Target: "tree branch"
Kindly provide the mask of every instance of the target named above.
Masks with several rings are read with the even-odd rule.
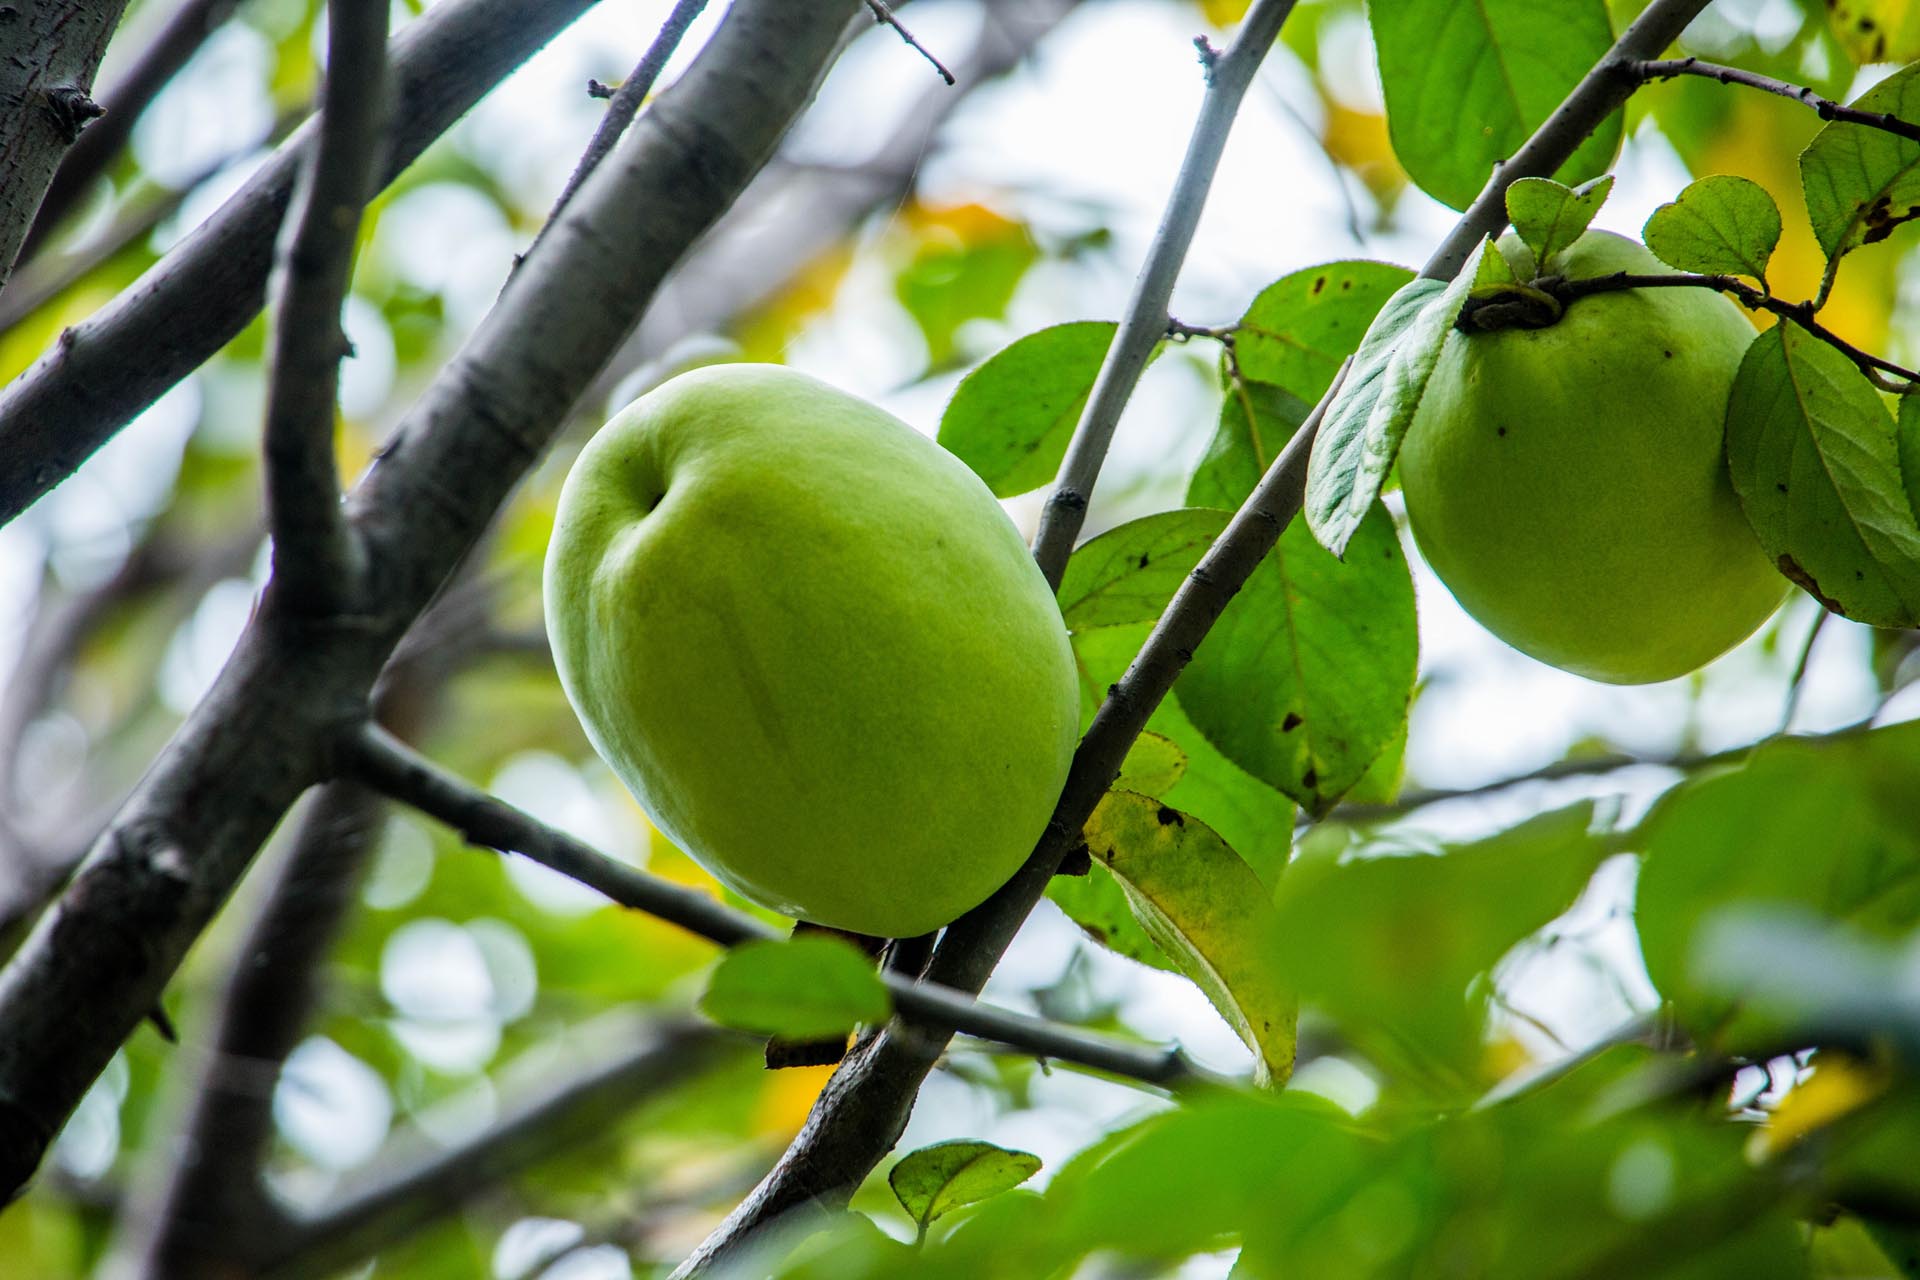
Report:
[[[624,1017],[574,1039],[610,1040],[620,1046],[586,1054],[588,1064],[554,1082],[551,1061],[540,1071],[510,1069],[499,1090],[509,1101],[498,1120],[468,1140],[447,1147],[422,1137],[398,1143],[374,1170],[354,1180],[330,1202],[311,1212],[292,1211],[279,1229],[246,1261],[250,1271],[283,1280],[334,1275],[410,1234],[510,1175],[605,1136],[610,1125],[640,1104],[692,1080],[743,1052],[748,1040],[698,1024],[646,1025]],[[581,1057],[585,1046],[570,1044],[568,1057]]]
[[[17,1192],[86,1088],[143,1017],[279,817],[302,789],[331,773],[333,743],[363,715],[367,694],[397,642],[480,536],[518,477],[557,429],[568,406],[644,307],[661,277],[746,185],[815,90],[856,1],[798,7],[779,0],[737,0],[693,67],[652,106],[579,193],[538,262],[531,262],[401,426],[389,450],[354,496],[353,516],[368,537],[374,609],[352,619],[288,620],[277,585],[269,589],[224,669],[79,871],[0,975],[0,1099],[0,1197]],[[481,50],[454,46],[451,65],[480,60]],[[427,28],[451,6],[433,9],[412,31]]]
[[[633,71],[607,101],[604,113],[580,159],[549,214],[549,226],[566,207],[583,181],[602,161],[637,114],[665,66],[681,43],[691,25],[706,7],[707,0],[678,0],[667,19]]]
[[[64,479],[131,419],[237,335],[263,306],[275,239],[318,123],[310,120],[219,210],[135,283],[88,320],[63,332],[57,343],[0,395],[0,524],[4,524]],[[592,4],[593,0],[449,0],[431,8],[392,41],[393,128],[388,139],[381,182],[390,182],[479,98]]]
[[[1681,273],[1640,274],[1619,272],[1580,280],[1558,280],[1546,290],[1564,303],[1599,293],[1640,288],[1703,287],[1731,294],[1750,310],[1765,311],[1793,323],[1842,353],[1880,388],[1897,394],[1920,382],[1920,374],[1851,344],[1815,319],[1815,308],[1811,302],[1789,303],[1732,275]],[[1906,386],[1889,383],[1883,373],[1905,380]]]
[[[58,166],[27,235],[19,257],[30,258],[93,182],[120,153],[144,110],[234,11],[239,0],[184,0],[165,20],[109,89],[100,95],[101,118],[85,129]],[[124,32],[122,38],[145,32]]]
[[[110,226],[88,238],[70,253],[47,251],[24,258],[5,291],[0,293],[0,334],[12,329],[49,302],[65,293],[135,244],[147,239],[161,223],[174,214],[198,186],[218,176],[240,157],[231,154],[212,163],[174,190],[151,184],[121,203]],[[270,131],[269,144],[277,147],[307,115],[303,111],[281,114]]]
[[[929,966],[929,978],[962,991],[977,991],[1033,906],[1143,726],[1218,614],[1296,514],[1304,496],[1305,465],[1318,424],[1339,384],[1338,379],[1171,602],[1129,670],[1103,703],[1078,750],[1059,806],[1028,863],[994,897],[947,929]],[[853,1052],[830,1080],[799,1135],[770,1174],[674,1274],[676,1279],[706,1274],[739,1255],[762,1229],[811,1203],[842,1204],[899,1138],[921,1081],[938,1056],[937,1038],[896,1024]],[[1708,0],[1655,0],[1508,165],[1499,166],[1473,207],[1428,263],[1427,275],[1453,274],[1482,237],[1504,220],[1504,187],[1527,172],[1553,172],[1638,83],[1612,69],[1623,52],[1637,58],[1661,50],[1706,4]]]
[[[916,51],[930,64],[946,85],[953,86],[957,83],[954,74],[903,25],[884,0],[865,0],[877,23],[892,28],[910,48]]]
[[[366,783],[451,825],[471,843],[521,855],[594,889],[619,905],[650,914],[724,946],[782,936],[775,928],[700,891],[626,866],[447,773],[376,726],[367,725],[349,741],[347,766]],[[1015,1047],[1043,1058],[1056,1058],[1157,1086],[1174,1087],[1206,1076],[1179,1052],[1131,1044],[1046,1020],[978,1003],[961,992],[914,980],[911,975],[889,969],[881,975],[900,1011],[946,1032],[959,1031]]]
[[[904,107],[885,114],[898,123],[870,159],[856,170],[835,170],[775,162],[662,287],[639,327],[586,393],[591,402],[605,401],[628,374],[664,357],[691,334],[725,332],[738,317],[779,294],[793,279],[877,210],[894,208],[907,198],[936,132],[978,87],[1009,70],[1073,9],[1076,0],[984,0],[984,23],[974,47],[955,65],[958,92],[933,84]]]
[[[1293,0],[1256,0],[1228,51],[1221,56],[1199,41],[1208,87],[1170,198],[1119,327],[1077,425],[1054,488],[1045,505],[1034,543],[1034,555],[1050,585],[1057,590],[1120,416],[1150,356],[1167,331],[1171,293],[1205,205],[1214,176],[1244,94],[1293,7]]]
[[[114,1255],[129,1274],[145,1276],[205,1276],[268,1247],[283,1235],[282,1216],[269,1200],[262,1176],[274,1130],[272,1099],[285,1059],[304,1035],[318,994],[322,964],[357,896],[360,874],[385,821],[379,794],[352,783],[334,783],[315,791],[252,926],[239,945],[196,1071],[183,1081],[177,1138],[157,1123],[124,1213]]]
[[[1507,225],[1505,198],[1507,187],[1522,176],[1550,177],[1584,140],[1643,83],[1635,70],[1638,64],[1663,52],[1705,6],[1704,0],[1653,0],[1627,28],[1608,52],[1512,157],[1496,165],[1488,182],[1422,269],[1422,276],[1451,281],[1478,243]]]
[[[264,439],[267,518],[273,545],[273,572],[294,611],[325,615],[348,607],[361,588],[363,551],[342,517],[334,444],[340,361],[351,350],[342,327],[342,311],[350,286],[355,248],[385,129],[387,0],[330,0],[328,7],[328,62],[322,90],[317,139],[301,172],[274,271],[280,296],[273,332]]]
[[[1888,113],[1867,112],[1846,106],[1819,95],[1809,88],[1737,68],[1706,62],[1694,57],[1671,59],[1649,59],[1633,64],[1631,71],[1643,81],[1648,82],[1682,76],[1699,76],[1724,84],[1739,85],[1797,101],[1816,112],[1824,120],[1851,123],[1873,128],[1911,140],[1920,141],[1920,126]]]
[[[94,75],[124,7],[124,0],[52,0],[14,7],[5,37],[8,56],[0,60],[0,288],[4,288],[38,209],[60,163],[88,123],[102,111],[89,95]]]

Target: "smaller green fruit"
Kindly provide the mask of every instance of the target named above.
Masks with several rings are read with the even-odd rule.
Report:
[[[982,482],[946,451],[875,406],[779,366],[725,364],[680,375],[634,403],[602,428],[582,452],[563,488],[545,569],[545,606],[558,673],[590,740],[666,835],[741,895],[780,912],[866,935],[916,936],[946,924],[1000,887],[1030,854],[1058,799],[1076,737],[1079,687],[1058,605],[1014,526]]]
[[[1723,459],[1724,418],[1732,382],[1755,330],[1735,304],[1703,287],[1602,292],[1569,302],[1558,321],[1545,328],[1450,333],[1398,458],[1409,522],[1424,557],[1467,612],[1505,642],[1545,662],[1600,681],[1640,684],[1674,678],[1700,667],[1752,633],[1774,611],[1787,589],[1744,520]],[[1554,266],[1569,279],[1665,270],[1641,245],[1610,233],[1588,232]],[[1523,280],[1533,275],[1529,253],[1510,237],[1499,245]]]

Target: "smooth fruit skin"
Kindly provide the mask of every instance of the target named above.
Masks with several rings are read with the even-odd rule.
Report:
[[[983,483],[949,453],[877,407],[784,367],[737,364],[700,369],[674,378],[611,419],[582,451],[563,487],[545,568],[545,609],[560,679],[591,740],[661,831],[741,895],[780,912],[867,935],[902,937],[930,932],[982,901],[1023,863],[1053,812],[1077,736],[1078,688],[1070,646],[1056,601],[1013,525]]]
[[[1750,635],[1776,608],[1787,589],[1745,522],[1723,460],[1724,415],[1733,378],[1755,330],[1736,305],[1704,287],[1605,292],[1575,300],[1550,328],[1450,333],[1398,458],[1409,521],[1423,555],[1465,610],[1501,639],[1541,661],[1596,680],[1625,684],[1666,680],[1693,671]],[[1569,279],[1667,270],[1636,241],[1590,231],[1557,264]],[[1532,274],[1526,249],[1501,242],[1522,280]]]

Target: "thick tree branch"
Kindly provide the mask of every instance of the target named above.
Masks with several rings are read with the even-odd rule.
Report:
[[[1170,296],[1196,229],[1242,99],[1293,7],[1293,0],[1256,0],[1226,54],[1216,54],[1202,39],[1199,43],[1208,86],[1174,188],[1117,332],[1075,430],[1053,490],[1046,503],[1034,542],[1034,555],[1050,585],[1057,588],[1085,516],[1087,506],[1119,418],[1155,346],[1167,335]]]
[[[1920,142],[1920,125],[1903,120],[1889,113],[1867,112],[1843,105],[1816,93],[1809,88],[1737,68],[1706,62],[1694,57],[1671,59],[1648,59],[1633,65],[1632,72],[1645,82],[1681,76],[1705,77],[1723,84],[1739,85],[1797,101],[1811,109],[1823,120],[1857,124]]]
[[[382,827],[385,809],[377,793],[352,783],[334,783],[313,792],[290,847],[285,850],[259,915],[238,948],[210,1030],[193,1038],[206,1046],[184,1085],[177,1138],[158,1125],[120,1221],[125,1235],[114,1250],[122,1275],[177,1277],[215,1276],[281,1238],[283,1225],[261,1178],[274,1130],[272,1098],[285,1058],[303,1037],[317,997],[323,962],[341,923],[356,901],[361,871]]]
[[[143,111],[237,7],[238,0],[183,0],[108,89],[100,94],[101,119],[86,128],[60,163],[26,237],[20,258],[30,258],[93,182],[121,152]],[[145,32],[123,32],[123,38]]]
[[[317,140],[301,173],[274,272],[280,296],[274,325],[264,439],[267,516],[273,544],[273,571],[293,610],[325,616],[350,606],[362,582],[361,548],[343,519],[333,443],[340,361],[350,352],[341,314],[350,286],[355,248],[385,129],[387,0],[330,0],[328,7],[328,63],[322,89]]]
[[[292,619],[273,584],[222,672],[56,903],[0,975],[0,1021],[11,1033],[0,1045],[0,1194],[12,1195],[31,1174],[53,1135],[119,1044],[134,1030],[278,819],[301,790],[332,772],[331,747],[363,715],[368,692],[399,639],[479,538],[518,477],[559,426],[567,409],[643,308],[661,277],[742,190],[813,93],[856,1],[798,7],[779,0],[737,0],[693,67],[652,106],[579,193],[537,262],[529,261],[469,342],[402,425],[384,458],[354,496],[353,515],[367,535],[375,609],[348,620]],[[432,9],[415,32],[451,11]]]
[[[607,101],[604,113],[574,170],[568,179],[549,216],[549,225],[565,208],[583,181],[601,163],[636,115],[692,24],[706,7],[707,0],[678,0],[665,23],[632,72]]]
[[[781,936],[777,929],[700,891],[630,868],[447,773],[371,724],[351,739],[348,766],[370,785],[450,824],[472,843],[527,857],[598,891],[617,904],[651,914],[724,946]],[[890,969],[881,974],[899,1010],[946,1033],[957,1030],[1044,1057],[1060,1059],[1157,1086],[1172,1087],[1205,1077],[1179,1052],[1134,1044],[976,1002],[960,992],[914,980],[911,975]]]
[[[993,898],[948,928],[929,967],[928,978],[963,991],[977,991],[1035,903],[1155,706],[1164,696],[1217,615],[1300,509],[1310,446],[1338,379],[1171,602],[1128,671],[1102,705],[1080,746],[1060,804],[1029,862]],[[675,1273],[676,1278],[702,1275],[728,1263],[770,1224],[812,1203],[842,1204],[898,1139],[922,1080],[939,1054],[938,1037],[896,1024],[852,1053],[827,1085],[800,1134],[767,1178]],[[1487,187],[1426,267],[1427,275],[1452,275],[1477,243],[1504,221],[1504,187],[1520,175],[1557,169],[1592,129],[1623,102],[1637,82],[1616,72],[1618,61],[1657,54],[1706,4],[1708,0],[1655,0],[1518,154],[1519,158],[1497,168]]]
[[[857,168],[828,169],[775,162],[664,285],[636,331],[594,383],[586,398],[603,403],[625,376],[664,357],[691,334],[725,333],[739,317],[773,298],[874,212],[894,208],[907,198],[938,131],[977,88],[1010,70],[1072,10],[1078,0],[983,0],[983,27],[972,49],[954,63],[957,91],[933,83],[903,107],[885,114],[897,123],[872,156]]]
[[[0,396],[0,524],[8,521],[64,479],[138,413],[237,335],[262,308],[277,234],[307,150],[313,146],[318,123],[310,121],[219,210],[128,289],[88,320],[71,328]],[[388,137],[381,182],[389,182],[499,81],[589,7],[594,0],[449,0],[430,9],[391,42],[393,127]]]
[[[177,211],[197,187],[219,175],[240,157],[228,156],[214,162],[174,190],[152,185],[125,200],[117,209],[112,225],[87,239],[70,254],[48,251],[24,259],[5,291],[0,293],[0,334],[12,328],[136,244],[146,240],[158,226]],[[280,116],[269,133],[269,145],[278,146],[306,117],[305,109]]]
[[[0,157],[0,288],[4,288],[54,173],[87,124],[102,112],[90,96],[93,78],[124,7],[124,0],[48,0],[11,6],[0,43]]]

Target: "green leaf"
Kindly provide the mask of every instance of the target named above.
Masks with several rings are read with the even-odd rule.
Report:
[[[1867,1220],[1865,1224],[1866,1230],[1887,1260],[1898,1269],[1898,1275],[1909,1280],[1920,1280],[1920,1226],[1895,1221]]]
[[[1659,206],[1643,226],[1643,239],[1649,249],[1664,262],[1678,270],[1716,274],[1746,274],[1765,284],[1766,268],[1783,232],[1780,213],[1770,194],[1756,182],[1734,175],[1715,175],[1697,180],[1682,191],[1675,201]]]
[[[1361,343],[1344,383],[1324,418],[1310,458],[1304,513],[1318,541],[1337,555],[1341,555],[1381,491],[1446,339],[1476,278],[1488,242],[1481,243],[1452,284],[1419,277],[1400,289],[1382,308]]]
[[[1609,194],[1614,181],[1611,174],[1572,188],[1554,180],[1532,177],[1520,178],[1508,187],[1505,202],[1514,230],[1531,251],[1538,275],[1550,274],[1553,259],[1583,234]]]
[[[1055,325],[1024,336],[999,351],[962,380],[942,416],[937,441],[972,468],[998,497],[1009,497],[1044,486],[1055,477],[1117,327],[1113,322],[1087,321]]]
[[[1836,121],[1827,124],[1799,156],[1808,215],[1820,246],[1831,261],[1857,247],[1884,239],[1900,224],[1920,214],[1920,143],[1860,124]],[[1850,104],[1863,111],[1890,114],[1909,122],[1920,122],[1920,63],[1898,71]]]
[[[1663,799],[1643,825],[1635,917],[1649,976],[1697,1034],[1708,1035],[1725,1027],[1735,1012],[1727,1000],[1693,986],[1688,969],[1704,920],[1718,912],[1741,906],[1807,910],[1870,935],[1896,937],[1920,921],[1920,725],[1906,724],[1826,743],[1785,739],[1760,748],[1744,766],[1689,781]]]
[[[1607,851],[1605,841],[1591,832],[1592,806],[1589,802],[1543,815],[1495,836],[1434,855],[1385,850],[1367,857],[1339,847],[1304,849],[1281,879],[1274,899],[1279,920],[1275,953],[1304,1003],[1324,1009],[1368,1053],[1411,1085],[1462,1099],[1486,1085],[1481,1049],[1485,986],[1475,982],[1520,941],[1570,907]]]
[[[1279,452],[1310,412],[1310,406],[1284,389],[1264,383],[1235,380],[1230,382],[1222,401],[1218,429],[1189,483],[1186,500],[1189,506],[1236,510],[1251,492]]]
[[[1762,546],[1782,571],[1835,613],[1876,626],[1910,626],[1920,619],[1920,532],[1903,483],[1893,423],[1874,388],[1843,355],[1795,325],[1783,323],[1756,337],[1736,375],[1727,411],[1727,451],[1733,487]]]
[[[1069,631],[1156,621],[1180,584],[1231,519],[1225,511],[1186,508],[1134,520],[1106,532],[1076,549],[1063,575],[1057,598]]]
[[[1495,164],[1512,155],[1607,52],[1614,41],[1604,0],[1562,0],[1548,5],[1535,0],[1373,0],[1367,7],[1377,49],[1391,144],[1407,173],[1428,195],[1463,211],[1486,184]],[[1622,137],[1621,115],[1614,111],[1555,175],[1573,183],[1597,176],[1610,167]]]
[[[1224,511],[1188,510],[1159,513],[1115,528],[1081,546],[1068,565],[1059,594],[1082,680],[1082,722],[1088,722],[1111,684],[1120,679],[1174,593],[1228,520]],[[1176,694],[1163,700],[1148,721],[1148,728],[1172,741],[1188,757],[1187,769],[1160,798],[1214,827],[1267,884],[1272,882],[1289,856],[1294,815],[1291,801],[1223,756],[1188,719]]]
[[[1088,874],[1077,876],[1055,876],[1048,882],[1047,897],[1092,940],[1108,950],[1142,964],[1168,972],[1180,972],[1135,918],[1123,889],[1103,863],[1089,868]]]
[[[1909,392],[1901,395],[1896,419],[1897,453],[1905,491],[1911,510],[1920,516],[1920,392]]]
[[[1288,794],[1315,816],[1322,815],[1357,782],[1405,723],[1417,670],[1418,640],[1412,577],[1391,518],[1378,503],[1354,535],[1343,563],[1315,542],[1304,525],[1291,525],[1225,610],[1176,684],[1184,711],[1214,746],[1243,769]]]
[[[923,245],[895,280],[895,293],[921,331],[927,345],[930,367],[945,367],[956,358],[955,337],[961,326],[972,320],[1002,318],[1014,292],[1040,253],[1024,226],[1008,223],[969,243],[940,236]]]
[[[1176,784],[1187,771],[1188,757],[1173,740],[1159,733],[1142,732],[1130,748],[1113,786],[1120,789],[1157,797]]]
[[[713,972],[699,1006],[718,1023],[756,1033],[795,1039],[816,1039],[851,1031],[856,1025],[882,1023],[890,1013],[890,997],[871,960],[845,941],[817,934],[805,934],[786,940],[758,940],[729,949]]]
[[[1287,1081],[1294,1059],[1296,1002],[1271,962],[1266,946],[1275,925],[1264,886],[1245,863],[1205,824],[1150,797],[1124,792],[1109,792],[1084,828],[1090,855],[1113,873],[1138,921],[1184,975],[1195,982],[1254,1055],[1256,1083],[1275,1089]]]
[[[1362,260],[1345,260],[1295,271],[1261,290],[1240,320],[1235,333],[1235,356],[1243,378],[1276,386],[1309,405],[1318,401],[1330,384],[1341,362],[1357,348],[1368,326],[1387,300],[1413,278],[1410,270],[1391,264]]]
[[[1020,1185],[1042,1167],[1040,1158],[1030,1153],[1002,1148],[980,1140],[952,1140],[921,1148],[901,1158],[888,1173],[888,1182],[898,1201],[923,1233],[931,1223],[954,1210],[986,1200]]]

